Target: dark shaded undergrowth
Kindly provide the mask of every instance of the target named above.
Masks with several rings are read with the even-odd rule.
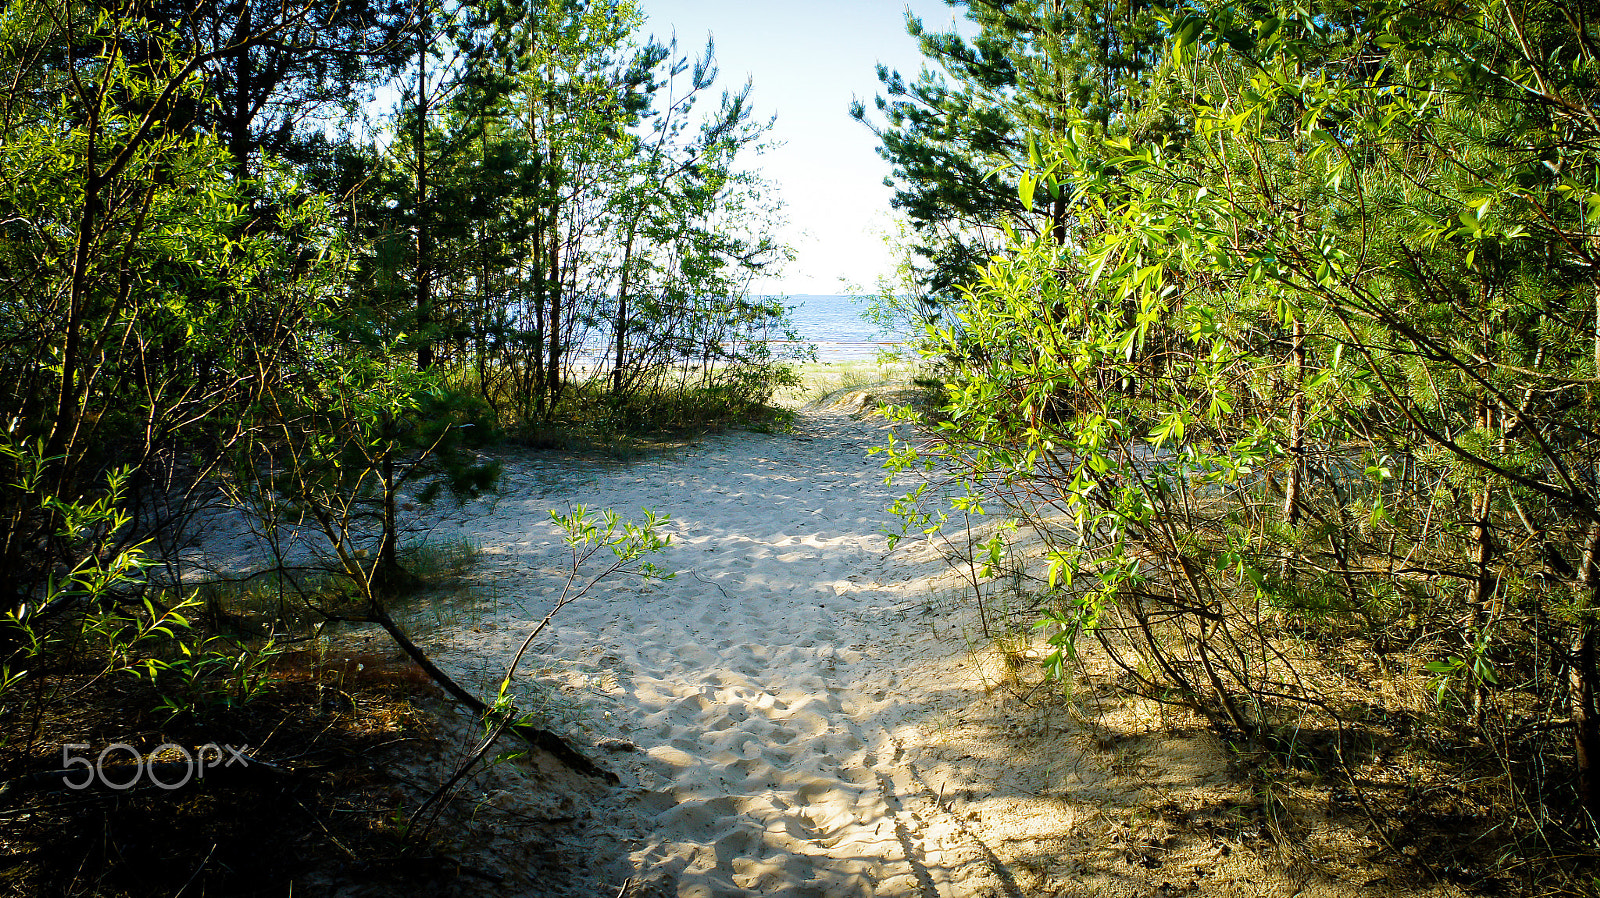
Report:
[[[157,709],[160,697],[149,683],[121,677],[95,681],[91,671],[63,676],[59,683],[75,693],[71,706],[38,722],[32,739],[0,750],[0,768],[11,787],[0,799],[0,892],[21,896],[279,895],[344,893],[357,883],[366,895],[436,893],[464,874],[460,864],[404,837],[405,810],[426,785],[395,775],[400,759],[438,747],[431,689],[410,670],[373,664],[371,674],[340,661],[314,667],[291,665],[276,673],[270,686],[246,706],[171,717]],[[28,776],[61,768],[64,745],[81,745],[74,753],[92,759],[111,745],[128,746],[142,757],[171,758],[179,764],[161,776],[168,784],[184,780],[182,755],[165,745],[193,750],[213,744],[239,750],[258,764],[231,758],[177,789],[158,788],[143,776],[130,788],[25,788]],[[123,784],[134,778],[130,752],[120,748],[106,756],[105,778]]]

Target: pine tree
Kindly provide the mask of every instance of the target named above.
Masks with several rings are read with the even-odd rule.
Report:
[[[1005,227],[1024,234],[1051,233],[1059,244],[1075,226],[1072,196],[1042,189],[1025,202],[1018,191],[1018,176],[1029,163],[1031,142],[1079,127],[1104,135],[1128,130],[1157,60],[1161,27],[1152,7],[1138,0],[1024,0],[968,0],[967,17],[979,30],[970,41],[957,33],[929,32],[916,17],[907,15],[907,30],[917,38],[926,63],[915,81],[880,65],[878,75],[885,91],[875,102],[883,122],[872,122],[863,104],[855,103],[851,114],[874,129],[882,143],[878,153],[893,165],[894,206],[905,213],[917,235],[916,253],[927,263],[922,275],[932,294],[952,301],[957,284],[968,282],[1005,240]]]

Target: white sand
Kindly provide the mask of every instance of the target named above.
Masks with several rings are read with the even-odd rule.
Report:
[[[548,511],[578,504],[636,517],[641,506],[672,516],[673,545],[655,560],[679,575],[671,582],[606,581],[591,597],[563,609],[525,661],[516,689],[523,708],[554,696],[567,708],[550,723],[623,780],[614,790],[545,769],[483,800],[533,823],[504,832],[491,868],[517,870],[524,879],[495,884],[488,893],[577,896],[933,896],[1358,895],[1386,881],[1370,864],[1347,870],[1339,859],[1378,855],[1371,838],[1339,835],[1290,863],[1250,811],[1250,789],[1228,779],[1226,753],[1190,722],[1089,689],[1071,703],[1023,684],[980,643],[950,570],[926,543],[887,550],[888,505],[901,491],[864,451],[883,440],[881,420],[861,417],[859,399],[801,415],[795,434],[728,434],[645,460],[611,464],[540,455],[509,458],[500,495],[451,514],[434,537],[464,536],[483,549],[476,578],[491,607],[418,632],[418,641],[469,686],[492,689],[516,647],[557,598],[565,555]],[[1308,835],[1329,834],[1324,807],[1290,792],[1282,807]],[[1391,879],[1377,891],[1404,894]]]
[[[499,500],[478,506],[455,526],[478,544],[508,606],[463,639],[439,634],[433,646],[443,660],[482,684],[495,677],[521,637],[556,598],[563,561],[549,509],[578,504],[635,515],[641,506],[672,515],[673,544],[656,562],[678,574],[672,582],[609,581],[593,597],[567,606],[536,646],[538,657],[527,666],[551,680],[591,684],[592,729],[639,746],[639,754],[597,754],[624,777],[624,791],[649,820],[646,834],[626,854],[627,877],[677,895],[918,895],[950,878],[948,847],[906,818],[898,796],[915,792],[894,743],[902,721],[938,706],[936,673],[918,669],[918,653],[937,654],[925,599],[944,566],[925,552],[887,550],[885,508],[897,493],[865,449],[881,440],[880,423],[835,412],[806,417],[797,434],[723,436],[664,457],[606,467],[520,461],[510,464]]]

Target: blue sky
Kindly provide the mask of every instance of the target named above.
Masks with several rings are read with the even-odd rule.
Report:
[[[791,224],[782,236],[798,253],[781,279],[757,285],[758,293],[829,294],[845,292],[845,283],[871,289],[877,276],[893,266],[880,236],[890,228],[890,190],[881,183],[890,167],[875,154],[876,138],[847,114],[853,96],[869,104],[879,91],[874,69],[878,61],[909,75],[919,70],[921,57],[903,25],[907,6],[931,27],[947,28],[955,13],[940,0],[742,0],[640,0],[649,18],[644,30],[664,40],[676,31],[681,51],[694,55],[703,49],[708,31],[715,39],[722,86],[735,89],[748,77],[753,80],[752,103],[759,119],[778,116],[772,139],[784,145],[760,158],[759,169],[778,186]]]

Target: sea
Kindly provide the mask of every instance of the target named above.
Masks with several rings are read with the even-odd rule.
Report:
[[[880,332],[876,326],[863,317],[868,298],[840,295],[801,295],[781,296],[782,301],[792,309],[791,316],[795,329],[803,341],[816,345],[818,362],[835,362],[873,360],[880,349],[893,349],[902,342],[897,336]],[[773,341],[775,348],[780,341]]]
[[[814,344],[818,362],[873,361],[880,350],[893,349],[902,343],[901,337],[883,333],[863,316],[869,298],[845,295],[788,295],[776,297],[752,297],[777,299],[791,309],[791,320],[800,338],[799,345]],[[609,341],[603,332],[596,332],[583,345],[568,353],[569,360],[585,367],[602,370],[608,366]],[[784,348],[794,344],[785,340],[769,340],[776,354],[782,357]]]

